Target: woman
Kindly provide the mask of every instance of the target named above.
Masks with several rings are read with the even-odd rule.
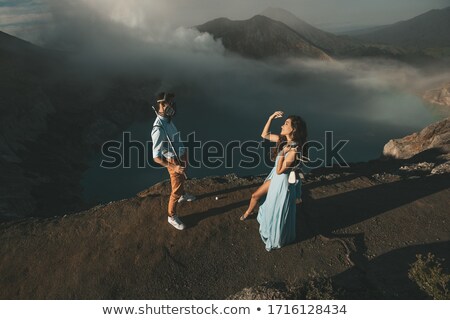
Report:
[[[291,184],[288,181],[289,174],[294,166],[298,164],[299,153],[303,151],[306,157],[306,151],[304,147],[307,135],[307,130],[306,125],[302,118],[298,116],[289,116],[281,127],[281,133],[278,135],[269,133],[269,130],[272,120],[283,116],[283,111],[277,111],[269,117],[261,135],[264,138],[277,143],[274,154],[276,156],[275,165],[263,184],[258,190],[253,193],[249,206],[246,212],[241,216],[241,220],[245,220],[252,214],[257,202],[267,194],[266,198],[260,206],[257,219],[260,224],[260,233],[268,251],[274,248],[279,248],[286,244],[294,241],[296,236],[295,230],[296,222],[296,198],[300,198],[301,192],[301,183],[299,179],[297,183]]]

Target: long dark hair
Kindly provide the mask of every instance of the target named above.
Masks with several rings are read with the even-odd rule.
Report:
[[[307,126],[305,121],[299,116],[294,115],[290,115],[287,119],[291,119],[291,125],[294,130],[293,133],[293,141],[298,144],[299,149],[297,150],[301,151],[302,156],[308,157],[308,150],[306,142],[307,142]],[[276,146],[273,150],[271,157],[272,161],[275,161],[276,157],[281,150],[285,145],[287,141],[285,136],[281,136],[279,141],[277,142]]]

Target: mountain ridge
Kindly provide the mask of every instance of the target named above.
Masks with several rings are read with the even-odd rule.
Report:
[[[445,63],[450,53],[450,48],[446,50],[437,49],[427,50],[419,48],[401,46],[395,43],[389,44],[369,40],[359,36],[336,35],[319,29],[307,23],[288,11],[278,8],[269,8],[250,19],[233,21],[227,18],[218,18],[195,27],[201,32],[208,32],[216,39],[221,39],[224,46],[229,52],[233,52],[248,58],[259,59],[296,57],[303,58],[309,58],[326,60],[354,58],[385,58],[397,60],[410,64],[422,66],[438,61]],[[265,24],[253,25],[251,24],[262,15],[268,19]]]
[[[392,44],[410,47],[417,47],[423,49],[430,47],[437,47],[450,46],[450,35],[448,31],[450,28],[450,6],[442,9],[433,9],[412,18],[387,25],[378,30],[355,36],[360,39],[387,44]]]
[[[349,47],[353,47],[361,45],[358,41],[345,36],[338,36],[332,33],[324,31],[306,22],[290,12],[281,8],[269,7],[262,12],[261,14],[274,20],[282,22],[319,48],[320,48],[331,54],[335,54],[337,55],[348,51]]]
[[[261,15],[256,15],[248,20],[231,20],[227,18],[218,18],[195,27],[201,32],[207,32],[213,35],[214,39],[220,39],[225,47],[232,52],[236,52],[244,56],[257,59],[286,57],[291,56],[314,58],[325,60],[332,59],[324,51],[316,47],[292,29],[280,22]]]

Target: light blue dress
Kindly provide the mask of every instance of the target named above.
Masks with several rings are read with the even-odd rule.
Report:
[[[280,156],[278,153],[274,167],[268,176],[264,181],[271,180],[267,195],[266,196],[259,208],[257,219],[260,225],[260,235],[268,252],[272,249],[279,248],[287,244],[294,242],[296,238],[296,198],[300,198],[301,194],[301,180],[298,180],[296,184],[288,184],[289,170],[279,175],[277,174],[276,169]]]

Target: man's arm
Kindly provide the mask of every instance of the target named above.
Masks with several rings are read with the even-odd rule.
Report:
[[[173,169],[178,173],[183,173],[185,169],[178,165],[168,162],[162,155],[163,151],[167,149],[163,145],[165,141],[161,131],[161,127],[157,126],[154,126],[151,134],[153,145],[152,152],[153,156],[153,160],[158,164],[164,167],[168,168]]]
[[[158,164],[162,166],[167,168],[174,169],[176,173],[182,174],[185,172],[185,168],[179,165],[175,164],[169,162],[163,158],[159,157],[156,157],[152,159]]]

